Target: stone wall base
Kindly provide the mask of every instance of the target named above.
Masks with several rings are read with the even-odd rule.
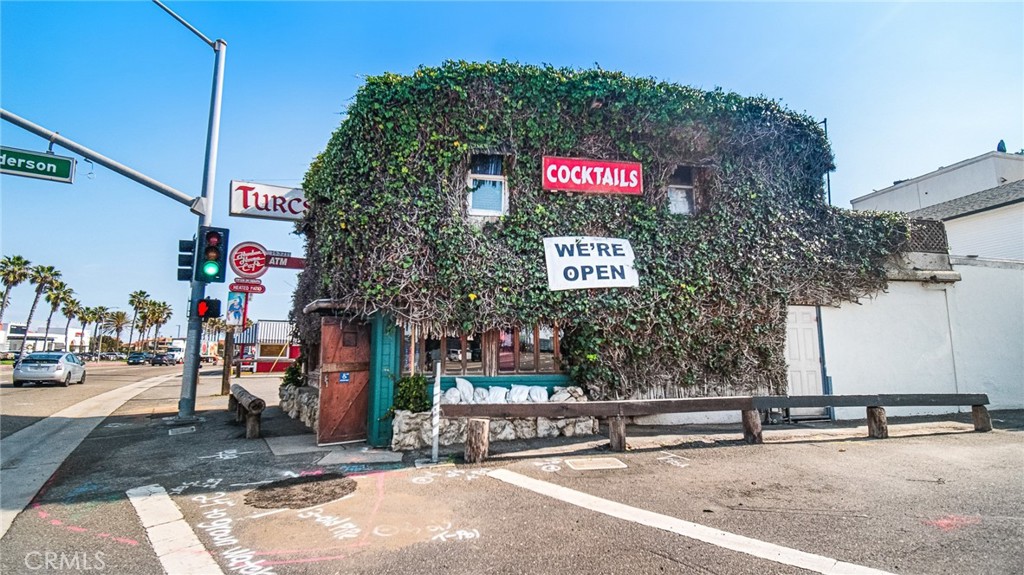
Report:
[[[599,434],[599,423],[597,418],[591,417],[553,419],[543,418],[502,419],[491,419],[489,426],[490,442],[564,436],[568,437]],[[393,435],[391,447],[394,451],[421,449],[432,446],[431,412],[414,413],[409,411],[397,410],[393,419]],[[447,418],[441,417],[439,429],[439,444],[445,446],[464,443],[466,439],[466,418]]]
[[[319,398],[318,388],[310,386],[298,386],[284,385],[279,388],[280,408],[291,418],[298,419],[311,429],[316,430],[317,426]]]

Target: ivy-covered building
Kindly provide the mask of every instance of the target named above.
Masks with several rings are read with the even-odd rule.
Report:
[[[444,375],[479,380],[581,385],[593,399],[786,393],[785,325],[788,306],[795,303],[829,305],[871,294],[885,285],[884,260],[905,248],[909,233],[906,218],[895,214],[856,213],[826,205],[824,182],[834,160],[820,123],[768,99],[692,88],[603,70],[574,70],[506,63],[450,62],[406,75],[389,74],[368,78],[347,110],[347,116],[307,172],[303,187],[312,208],[297,229],[307,239],[306,265],[294,296],[293,320],[297,323],[309,371],[332,361],[321,354],[322,315],[369,326],[369,362],[340,362],[345,366],[368,363],[369,431],[372,443],[380,414],[391,405],[393,382],[403,374],[428,371],[440,360]],[[628,240],[633,252],[637,286],[551,291],[545,261],[545,237],[618,238]],[[338,339],[356,343],[356,334]]]

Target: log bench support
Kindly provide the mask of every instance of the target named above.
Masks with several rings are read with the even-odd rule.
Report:
[[[480,463],[484,461],[488,455],[489,449],[489,419],[483,418],[470,418],[467,422],[467,434],[466,438],[464,458],[467,463]]]
[[[870,438],[881,439],[889,438],[885,408],[879,406],[867,406],[867,419],[868,435]]]
[[[972,405],[972,418],[976,432],[987,432],[992,431],[992,424],[990,415],[985,405]]]
[[[760,414],[758,410],[743,410],[741,414],[743,429],[744,440],[750,444],[763,444],[762,430]]]
[[[241,386],[233,383],[230,388],[231,393],[229,397],[228,409],[235,413],[235,423],[246,422],[246,439],[256,439],[261,437],[261,415],[266,406],[265,401],[247,391]]]
[[[607,418],[609,438],[609,449],[614,452],[625,452],[627,448],[625,426],[625,418],[621,416],[616,416]]]

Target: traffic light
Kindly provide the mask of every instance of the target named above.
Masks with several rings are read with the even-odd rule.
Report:
[[[210,319],[220,317],[221,313],[221,304],[220,300],[211,298],[205,298],[197,302],[195,309],[196,315],[204,322]]]
[[[203,226],[199,230],[198,245],[195,261],[194,281],[212,283],[224,283],[227,265],[228,229]]]
[[[190,240],[179,240],[179,246],[177,278],[180,281],[191,281],[195,262],[195,239]]]

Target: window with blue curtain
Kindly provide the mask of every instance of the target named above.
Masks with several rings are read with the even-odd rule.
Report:
[[[478,154],[471,156],[468,183],[470,190],[468,196],[468,215],[487,216],[496,216],[505,215],[508,204],[506,194],[507,189],[505,177],[503,173],[503,155]]]

